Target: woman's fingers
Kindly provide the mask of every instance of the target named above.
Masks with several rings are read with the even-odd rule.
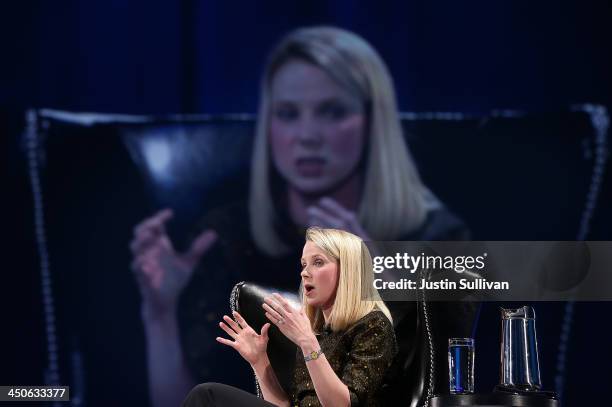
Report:
[[[137,236],[142,234],[147,231],[157,234],[161,233],[165,231],[164,227],[166,222],[173,217],[173,212],[169,209],[165,209],[158,212],[153,216],[145,220],[137,225],[134,229],[134,235]]]
[[[282,325],[284,322],[284,320],[274,315],[269,312],[266,312],[265,315],[271,322],[277,326]]]
[[[342,206],[336,201],[331,198],[326,197],[319,200],[318,207],[333,216],[339,218],[348,223],[349,223],[355,219],[355,214]]]
[[[223,322],[220,322],[219,324],[220,328],[224,330],[232,339],[236,339],[237,335],[238,334]]]
[[[268,315],[272,316],[269,319],[274,322],[278,324],[278,321],[283,319],[283,316],[279,314],[276,310],[271,307],[266,303],[264,303],[263,306],[264,310],[267,312],[266,315],[270,314]]]
[[[270,307],[277,312],[283,317],[286,313],[284,309],[284,306],[272,295],[264,298],[264,303],[265,303]]]
[[[225,345],[229,346],[235,349],[236,349],[236,342],[221,337],[217,337],[216,340],[221,343]]]
[[[149,231],[147,231],[141,235],[134,237],[129,246],[131,252],[135,255],[142,252],[149,247],[154,245],[158,240],[160,236]]]
[[[273,296],[276,301],[283,307],[282,311],[286,313],[291,313],[293,310],[293,308],[289,302],[282,296],[278,293],[273,293]]]
[[[248,328],[249,326],[245,319],[236,311],[233,311],[232,313],[238,324],[244,329]]]
[[[268,338],[268,332],[271,325],[270,323],[265,323],[267,324],[264,324],[261,330],[260,336],[265,340],[269,339]]]
[[[224,314],[223,318],[226,323],[237,333],[241,333],[240,332],[242,329],[235,321],[228,316]]]
[[[359,236],[364,240],[371,240],[367,233],[363,228],[359,221],[359,216],[354,212],[344,207],[334,199],[327,197],[320,199],[317,204],[308,208],[309,219],[310,225],[317,226],[329,227],[346,230]]]
[[[207,253],[210,248],[215,244],[218,238],[218,234],[213,229],[208,229],[199,234],[192,242],[189,248],[185,254],[185,259],[193,263],[197,263],[203,255]]]
[[[133,238],[129,246],[131,252],[135,255],[144,251],[149,247],[157,243],[158,239],[165,233],[165,223],[173,217],[173,212],[169,209],[165,209],[146,219],[134,227],[133,232]]]
[[[314,226],[327,227],[342,229],[344,223],[341,219],[336,216],[329,214],[317,206],[313,206],[308,208],[307,212]]]

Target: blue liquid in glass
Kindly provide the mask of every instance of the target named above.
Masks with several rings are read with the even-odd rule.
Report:
[[[450,344],[448,352],[449,366],[450,392],[453,394],[457,394],[474,393],[474,348],[473,344]]]

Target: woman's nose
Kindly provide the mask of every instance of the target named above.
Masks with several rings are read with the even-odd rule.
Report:
[[[296,131],[298,138],[299,142],[303,145],[309,147],[317,147],[321,144],[323,139],[320,128],[314,121],[312,118],[305,117],[301,119],[297,125]]]
[[[301,272],[300,275],[303,278],[307,277],[309,278],[310,276],[308,272],[306,267],[304,267]]]

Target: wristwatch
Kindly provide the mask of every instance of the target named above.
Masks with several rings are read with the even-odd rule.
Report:
[[[317,351],[313,351],[304,357],[305,362],[318,359],[323,353],[324,352],[320,349]]]

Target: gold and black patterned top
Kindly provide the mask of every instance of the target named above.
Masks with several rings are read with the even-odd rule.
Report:
[[[339,332],[333,332],[329,329],[317,336],[321,349],[335,373],[349,389],[351,406],[369,407],[380,405],[380,391],[385,373],[397,351],[397,346],[393,326],[386,316],[381,311],[375,310],[366,315],[346,330]],[[318,399],[301,350],[298,349],[291,396],[291,406],[308,407],[317,407],[321,405]]]

